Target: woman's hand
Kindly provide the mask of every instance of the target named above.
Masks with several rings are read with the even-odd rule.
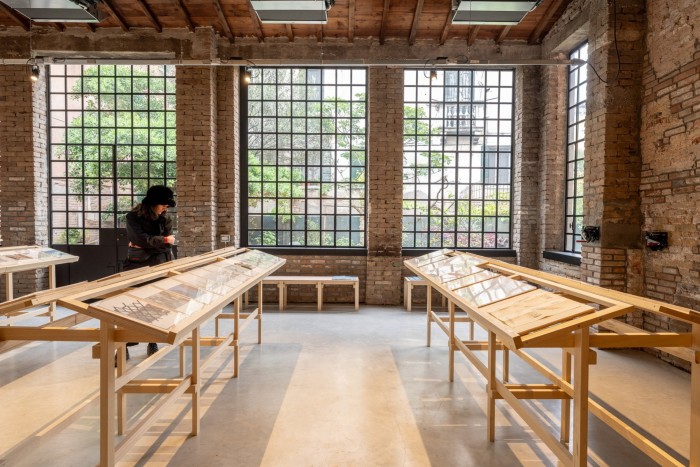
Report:
[[[164,237],[164,242],[167,244],[173,244],[175,243],[175,239],[174,235],[172,235]]]

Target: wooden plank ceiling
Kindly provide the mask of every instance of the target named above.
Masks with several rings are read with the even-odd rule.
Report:
[[[390,40],[399,40],[412,45],[417,42],[429,40],[441,44],[451,40],[463,40],[471,44],[478,40],[489,40],[498,44],[508,41],[518,41],[536,44],[540,42],[571,0],[543,0],[516,26],[476,26],[452,25],[450,20],[452,0],[338,0],[328,13],[328,22],[324,25],[292,24],[260,24],[248,0],[102,0],[98,5],[106,17],[101,23],[33,23],[32,28],[49,27],[61,32],[79,28],[95,31],[102,28],[120,28],[124,33],[145,28],[160,32],[169,29],[190,29],[211,26],[223,37],[232,42],[244,38],[256,38],[260,41],[270,38],[285,38],[289,40],[315,38],[320,41],[327,39],[353,41],[360,39],[378,39],[382,44]],[[0,30],[15,28],[29,30],[30,24],[27,18],[0,2]]]

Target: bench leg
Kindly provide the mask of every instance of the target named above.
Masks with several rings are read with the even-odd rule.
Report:
[[[407,288],[407,293],[406,308],[408,312],[411,312],[412,308],[412,284],[409,283],[406,288]]]
[[[285,297],[285,287],[284,283],[279,283],[278,286],[279,299],[279,303],[278,307],[279,311],[283,311],[284,310],[286,298]]]
[[[317,311],[321,312],[323,300],[323,286],[325,286],[321,283],[317,285]]]
[[[355,298],[355,310],[358,311],[359,309],[359,283],[357,283],[352,286],[354,286]]]

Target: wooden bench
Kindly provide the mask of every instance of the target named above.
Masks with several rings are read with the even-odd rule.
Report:
[[[404,282],[404,305],[409,313],[412,309],[412,291],[413,287],[420,286],[427,286],[427,282],[423,279],[418,276],[406,276]],[[442,296],[442,306],[445,306],[446,300],[444,296]]]
[[[333,286],[340,285],[350,285],[354,287],[355,305],[355,310],[359,310],[359,280],[357,276],[269,276],[262,281],[264,285],[269,284],[274,284],[278,286],[279,292],[279,310],[282,311],[287,307],[287,285],[301,285],[314,284],[317,288],[317,311],[321,311],[323,303],[323,289],[325,285],[329,285]]]

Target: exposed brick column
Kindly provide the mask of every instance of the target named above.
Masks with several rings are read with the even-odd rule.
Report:
[[[217,101],[217,121],[216,119],[218,165],[217,180],[217,227],[215,243],[220,247],[225,246],[219,241],[221,233],[231,235],[231,242],[229,246],[240,246],[240,156],[239,152],[240,124],[240,109],[239,104],[240,90],[239,67],[220,66],[216,69]]]
[[[179,256],[188,256],[207,252],[216,247],[217,195],[217,123],[217,103],[216,67],[198,66],[194,67],[178,66],[176,70],[177,126],[177,166],[178,232]]]
[[[542,125],[541,119],[540,82],[540,69],[536,67],[517,67],[515,76],[516,80],[515,85],[516,92],[515,101],[515,137],[513,183],[514,188],[513,199],[513,244],[518,256],[518,264],[536,269],[538,261],[537,239],[538,235],[539,161],[539,130]]]
[[[566,85],[567,67],[546,67],[542,69],[542,123],[540,131],[540,181],[539,210],[541,235],[539,246],[541,250],[564,250],[564,182],[566,121]]]
[[[29,80],[27,66],[0,66],[0,204],[2,208],[0,229],[3,246],[33,245],[31,244],[48,245],[48,187],[47,134],[46,75],[43,69],[39,80],[35,83]],[[14,274],[15,296],[26,294],[46,287],[48,282],[46,269]],[[4,277],[1,291],[4,297]]]
[[[641,171],[640,140],[640,124],[641,86],[645,25],[643,0],[617,0],[617,42],[620,58],[619,66],[614,40],[612,5],[605,0],[595,0],[590,7],[589,60],[607,84],[602,82],[589,71],[587,105],[585,169],[584,225],[601,226],[601,243],[582,247],[582,277],[589,282],[609,288],[639,293],[641,290],[629,290],[632,284],[627,281],[628,263],[638,257],[641,234],[641,216],[639,191]]]
[[[371,67],[369,71],[369,117],[368,192],[369,201],[367,239],[368,252],[367,265],[366,303],[398,305],[401,301],[401,282],[402,260],[401,256],[402,210],[403,132],[403,69],[393,68]]]

